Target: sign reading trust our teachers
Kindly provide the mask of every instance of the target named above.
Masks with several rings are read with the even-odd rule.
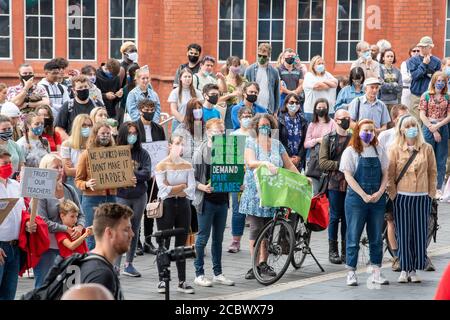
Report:
[[[29,167],[23,167],[23,174],[21,178],[21,193],[22,197],[26,197],[38,199],[42,199],[55,198],[55,194],[58,171],[53,169],[44,169]]]

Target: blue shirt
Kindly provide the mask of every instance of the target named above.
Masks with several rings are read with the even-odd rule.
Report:
[[[240,128],[240,124],[238,116],[239,110],[245,106],[244,101],[241,101],[240,103],[232,107],[231,115],[233,126],[235,130]],[[257,112],[258,113],[268,113],[267,109],[255,103],[252,105],[252,109],[256,115]]]
[[[155,113],[154,117],[152,121],[159,124],[161,109],[160,101],[157,93],[153,89],[149,84],[147,90],[147,97],[145,96],[145,92],[140,89],[139,87],[135,87],[134,89],[130,91],[127,97],[126,105],[126,109],[132,120],[134,122],[138,121],[140,117],[140,113],[138,109],[138,103],[142,100],[146,98],[153,101],[155,104]]]
[[[432,77],[435,72],[440,71],[441,67],[441,61],[436,57],[432,55],[428,66],[422,62],[424,57],[420,56],[412,57],[407,60],[407,66],[410,72],[411,76],[411,84],[410,89],[411,93],[417,96],[421,96],[427,90]]]
[[[374,121],[376,128],[379,128],[391,121],[387,107],[380,99],[376,99],[374,103],[368,102],[365,95],[359,98],[355,98],[350,104],[348,110],[350,114],[353,121],[358,121],[362,119],[369,119]],[[358,110],[358,100],[360,100],[359,111]]]
[[[336,103],[334,110],[336,111],[342,108],[347,109],[348,105],[352,102],[354,98],[359,97],[364,95],[364,91],[363,86],[361,86],[361,90],[358,92],[356,91],[354,86],[352,85],[348,85],[343,88],[339,93],[337,98]]]
[[[204,106],[203,107],[203,119],[204,123],[211,119],[216,118],[220,119],[221,117],[221,116],[220,112],[213,107],[211,109]]]

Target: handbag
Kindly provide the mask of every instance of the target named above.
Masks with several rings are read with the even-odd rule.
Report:
[[[187,236],[187,240],[186,241],[185,246],[191,247],[191,246],[195,245],[195,234],[192,230],[192,229],[191,227]]]
[[[320,169],[319,164],[319,156],[320,144],[317,144],[312,150],[311,148],[310,157],[310,158],[308,162],[307,167],[305,174],[308,177],[317,178],[315,179],[320,179],[322,172]]]
[[[319,193],[311,199],[311,204],[307,220],[307,224],[308,228],[312,231],[323,231],[328,227],[329,223],[329,202],[327,198],[325,193]]]
[[[163,204],[161,198],[156,199],[152,201],[150,199],[146,207],[146,213],[148,218],[153,219],[157,219],[162,217],[163,213]],[[155,184],[156,179],[154,177],[153,181],[150,196],[153,194],[153,191]]]

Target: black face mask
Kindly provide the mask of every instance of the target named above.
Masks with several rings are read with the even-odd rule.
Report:
[[[209,102],[214,105],[216,105],[218,101],[219,97],[218,95],[210,95],[212,96],[208,96],[208,102]]]
[[[89,89],[84,89],[80,90],[76,90],[77,97],[82,101],[84,101],[88,99],[89,97]]]
[[[31,75],[20,75],[20,77],[24,82],[29,80],[30,79],[34,77],[34,74],[29,74]]]
[[[44,127],[49,127],[53,126],[53,122],[51,118],[45,118],[44,121]]]
[[[343,129],[345,130],[349,129],[350,125],[350,123],[349,119],[340,119],[341,124],[340,122],[339,126]]]
[[[188,55],[188,58],[189,62],[194,63],[194,64],[198,62],[199,58],[199,56]]]
[[[258,96],[256,95],[250,95],[248,94],[246,98],[247,101],[251,103],[253,103],[257,101]]]
[[[290,58],[286,58],[285,61],[286,63],[290,65],[294,63],[295,59],[294,57],[288,57]]]
[[[142,117],[143,115],[143,118],[147,121],[152,121],[154,117],[155,112],[143,112]]]
[[[327,114],[327,110],[323,109],[319,109],[321,110],[317,110],[316,112],[319,117],[323,117]]]

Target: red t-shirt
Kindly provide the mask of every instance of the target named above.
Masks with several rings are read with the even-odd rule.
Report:
[[[70,235],[66,232],[56,232],[55,235],[61,256],[64,258],[71,256],[74,253],[79,253],[83,254],[88,252],[89,251],[87,245],[86,240],[73,251],[69,249],[65,246],[63,245],[63,241],[66,239],[72,241]],[[83,234],[85,230],[83,228]]]
[[[436,300],[450,300],[450,264],[449,264],[446,269],[438,285],[438,286],[435,297],[433,298]]]
[[[53,136],[43,133],[42,136],[48,140],[51,151],[52,152],[56,152],[57,150],[57,146],[59,146],[62,144],[62,140],[60,134],[56,132],[55,131]]]

